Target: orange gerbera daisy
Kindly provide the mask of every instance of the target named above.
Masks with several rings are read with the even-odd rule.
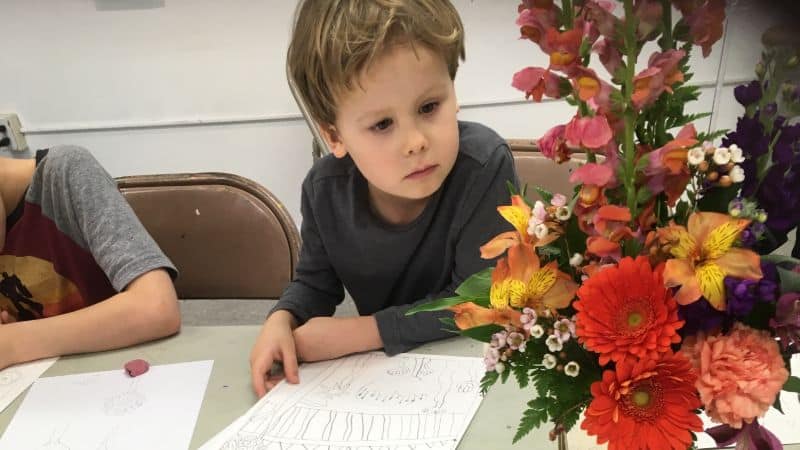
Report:
[[[592,276],[577,291],[578,299],[573,305],[578,312],[576,318],[577,328],[576,333],[579,339],[589,350],[599,353],[599,361],[602,366],[612,360],[616,362],[625,360],[656,359],[660,353],[670,352],[670,344],[681,342],[677,331],[685,323],[678,318],[677,305],[670,292],[664,285],[662,278],[663,267],[653,271],[646,257],[640,256],[634,260],[630,257],[623,258],[617,267],[609,267]]]
[[[697,377],[687,358],[680,354],[667,353],[658,360],[625,361],[617,364],[616,371],[606,370],[601,380],[592,384],[591,391],[593,398],[585,413],[585,418],[580,427],[590,435],[597,436],[597,444],[608,443],[608,450],[683,450],[689,447],[693,440],[691,431],[699,432],[703,430],[702,420],[692,411],[702,406],[694,386]]]

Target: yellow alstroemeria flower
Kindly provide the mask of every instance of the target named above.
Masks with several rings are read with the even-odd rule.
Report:
[[[691,215],[688,222],[688,229],[678,225],[674,225],[658,230],[660,242],[668,244],[670,254],[675,258],[667,260],[663,275],[666,287],[681,286],[674,297],[681,306],[692,303],[702,296],[717,310],[725,310],[726,304],[724,281],[725,275],[744,279],[757,280],[762,277],[759,255],[752,251],[732,246],[741,233],[749,224],[749,220],[733,218],[725,214],[706,212],[699,212]]]
[[[559,237],[558,233],[552,232],[546,237],[542,239],[538,239],[528,234],[527,230],[531,216],[531,209],[520,195],[513,195],[511,198],[512,205],[499,206],[497,209],[501,216],[509,222],[515,229],[515,231],[504,232],[498,235],[480,248],[482,258],[487,259],[494,258],[502,254],[508,249],[521,243],[532,244],[535,246],[542,246],[554,241]]]
[[[510,307],[519,308],[530,307],[540,313],[547,309],[552,310],[563,308],[569,305],[578,287],[570,276],[558,270],[557,262],[553,261],[543,267],[531,244],[521,243],[508,249],[508,258],[500,258],[492,275],[492,284],[490,292],[490,302],[493,308],[502,309]]]

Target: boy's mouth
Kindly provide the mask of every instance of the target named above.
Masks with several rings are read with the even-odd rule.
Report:
[[[432,173],[432,172],[439,166],[435,164],[424,166],[412,172],[404,177],[407,179],[413,179],[422,178]]]

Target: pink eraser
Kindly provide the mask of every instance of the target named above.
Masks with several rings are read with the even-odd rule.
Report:
[[[136,359],[126,363],[124,367],[127,372],[129,376],[134,377],[141,375],[148,371],[149,367],[149,363],[142,359]]]

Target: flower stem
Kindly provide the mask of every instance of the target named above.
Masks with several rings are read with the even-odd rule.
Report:
[[[662,51],[666,51],[674,48],[674,43],[672,35],[672,8],[670,0],[661,0],[662,10],[663,34],[660,42]]]
[[[562,0],[562,7],[563,11],[562,12],[563,16],[564,28],[568,30],[573,28],[574,16],[573,17],[574,12],[572,4],[572,0]]]
[[[626,195],[626,203],[633,219],[637,216],[636,206],[635,167],[635,151],[634,132],[636,125],[636,112],[631,101],[634,85],[634,78],[637,55],[637,45],[635,31],[635,17],[633,11],[633,0],[624,0],[625,19],[624,24],[624,38],[626,59],[623,80],[623,97],[625,109],[624,114],[623,156],[624,184]]]

